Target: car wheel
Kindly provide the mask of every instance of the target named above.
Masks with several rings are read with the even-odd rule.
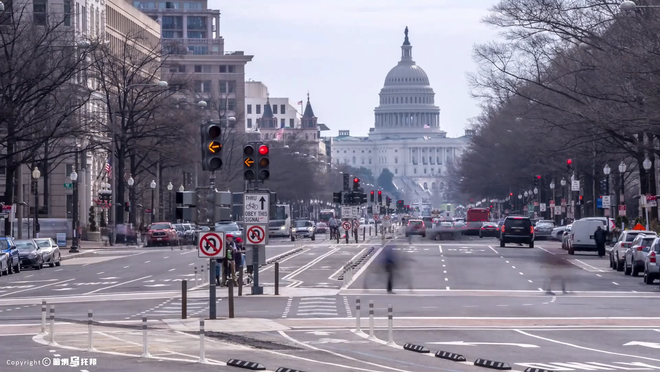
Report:
[[[616,267],[618,272],[620,272],[624,271],[624,262],[621,262],[617,257],[616,262]]]
[[[41,270],[42,266],[41,268],[41,265],[37,265],[33,267],[35,270]]]
[[[633,277],[637,277],[639,274],[639,270],[633,265],[631,268],[631,274]]]
[[[631,275],[632,269],[633,268],[629,268],[627,264],[627,259],[624,264],[624,275],[628,276]]]
[[[643,280],[646,285],[652,285],[654,280],[653,279],[645,269],[644,276]]]
[[[56,262],[55,261],[55,266],[58,267],[61,265],[61,255],[58,254],[58,258]]]
[[[20,273],[21,269],[20,271],[20,260],[14,267],[14,273]]]

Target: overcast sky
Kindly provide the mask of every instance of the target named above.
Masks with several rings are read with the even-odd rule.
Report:
[[[469,119],[479,114],[477,102],[470,97],[466,74],[477,69],[472,57],[472,45],[496,39],[496,31],[480,22],[497,0],[311,0],[249,0],[229,1],[209,0],[209,7],[221,10],[220,32],[225,39],[225,50],[242,50],[255,57],[246,67],[246,79],[265,82],[272,97],[289,97],[293,103],[305,99],[309,90],[312,105],[320,123],[324,123],[330,127],[334,136],[339,129],[350,129],[352,134],[365,135],[374,122],[373,110],[378,104],[378,94],[383,85],[386,74],[399,60],[404,28],[408,25],[414,60],[425,70],[436,93],[436,104],[441,108],[441,128],[453,136],[461,136]]]

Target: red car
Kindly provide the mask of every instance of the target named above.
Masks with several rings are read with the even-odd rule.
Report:
[[[167,222],[159,222],[151,225],[147,234],[146,246],[165,245],[180,245],[179,238],[174,227],[171,223]]]
[[[426,227],[422,219],[412,219],[408,221],[408,223],[405,235],[407,237],[413,235],[421,235],[424,239],[426,236]]]

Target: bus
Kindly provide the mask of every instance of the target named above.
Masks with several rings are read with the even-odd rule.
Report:
[[[468,208],[466,215],[466,229],[465,234],[467,235],[478,234],[483,222],[488,222],[490,219],[490,208]]]
[[[335,218],[335,210],[333,209],[324,209],[319,211],[319,222],[323,222],[327,224],[331,218]]]
[[[290,205],[286,204],[276,204],[274,210],[274,214],[270,216],[269,229],[269,237],[289,237],[291,229],[291,216]]]

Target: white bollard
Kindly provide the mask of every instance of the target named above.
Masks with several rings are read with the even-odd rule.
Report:
[[[194,271],[195,276],[194,277],[195,282],[195,286],[199,285],[197,283],[197,266],[195,266]]]
[[[388,342],[389,346],[394,344],[393,335],[393,307],[392,305],[388,305]]]
[[[50,336],[49,345],[53,346],[57,345],[54,339],[54,332],[55,314],[55,310],[53,305],[50,305]]]
[[[204,275],[204,266],[202,263],[201,268],[200,274],[201,278],[201,282],[203,285],[206,281],[206,279]]]
[[[40,333],[43,335],[47,334],[46,333],[46,328],[47,308],[47,304],[45,300],[42,300],[41,317],[41,329]]]
[[[93,346],[93,310],[89,309],[91,310],[88,310],[88,351],[95,351],[94,347]]]
[[[200,319],[199,323],[200,329],[199,333],[200,337],[200,352],[199,363],[208,363],[207,359],[205,357],[205,323],[204,319]]]
[[[148,350],[148,346],[147,325],[147,317],[143,315],[142,318],[143,341],[143,353],[140,357],[150,358],[151,356]]]
[[[361,329],[361,300],[358,296],[358,298],[356,298],[356,331],[361,333],[362,332]]]
[[[373,301],[369,301],[369,339],[373,339],[375,338],[374,333],[374,305]]]

